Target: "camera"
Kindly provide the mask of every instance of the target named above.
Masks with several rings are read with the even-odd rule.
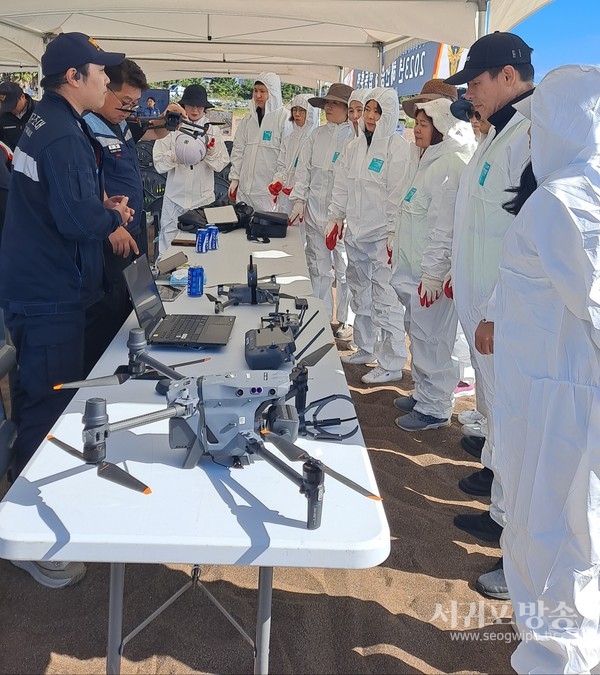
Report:
[[[169,131],[176,131],[181,123],[182,119],[182,114],[178,112],[172,111],[167,111],[164,118],[165,128]]]

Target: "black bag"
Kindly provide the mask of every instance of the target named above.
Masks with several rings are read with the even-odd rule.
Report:
[[[207,227],[208,221],[204,209],[220,206],[227,205],[229,201],[218,200],[208,205],[190,210],[178,217],[178,229],[187,232],[194,232],[198,229]],[[233,205],[237,218],[235,222],[218,224],[219,231],[222,233],[227,233],[242,227],[247,230],[253,213],[253,209],[244,203],[240,202]]]
[[[255,211],[250,223],[250,231],[247,238],[253,240],[262,239],[266,244],[272,238],[282,238],[286,237],[288,224],[288,214],[281,212],[261,212]]]

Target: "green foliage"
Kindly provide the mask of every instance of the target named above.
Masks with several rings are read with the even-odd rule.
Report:
[[[153,83],[149,86],[153,88],[168,88],[173,84],[179,84],[185,87],[191,84],[200,84],[206,88],[209,98],[228,101],[245,100],[251,100],[254,81],[250,79],[241,80],[236,78],[226,77],[214,77],[212,78],[199,78],[183,79],[176,81],[165,81]],[[297,93],[312,93],[314,89],[284,83],[282,86],[282,96],[284,103],[288,103]]]

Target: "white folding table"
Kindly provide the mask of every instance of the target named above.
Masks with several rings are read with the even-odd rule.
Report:
[[[306,499],[290,481],[263,460],[241,469],[226,468],[204,457],[194,469],[182,469],[185,451],[169,449],[167,420],[113,434],[107,440],[107,457],[153,489],[147,496],[97,477],[95,469],[45,441],[0,504],[0,557],[17,560],[111,562],[107,665],[107,673],[120,672],[124,577],[125,563],[173,563],[198,564],[248,565],[260,567],[255,650],[255,673],[267,673],[271,614],[272,567],[365,568],[384,562],[390,551],[390,532],[381,502],[372,501],[326,476],[321,528],[306,529]],[[200,259],[207,270],[208,283],[244,282],[248,253],[269,250],[290,253],[288,257],[256,258],[259,276],[271,274],[305,277],[281,288],[288,294],[311,292],[297,230],[285,239],[272,242],[268,248],[245,240],[241,231],[222,236],[220,251],[201,255],[185,250],[193,263]],[[130,380],[121,386],[79,390],[51,433],[81,450],[81,415],[87,398],[106,398],[111,422],[165,408],[164,398],[155,393],[152,380]],[[195,376],[247,370],[242,347],[245,331],[259,327],[260,318],[272,310],[272,305],[227,307],[237,318],[228,347],[203,351],[149,348],[153,357],[169,365],[210,355],[211,361],[180,368],[183,373]],[[297,443],[316,458],[373,492],[378,491],[360,429],[350,440],[335,442],[302,438]],[[308,402],[332,394],[349,394],[336,349],[332,349],[310,372]],[[137,325],[132,315],[90,376],[110,374],[118,366],[127,362],[127,330]],[[331,338],[328,319],[321,301],[309,297],[309,315],[319,308],[319,314],[297,343],[300,350],[321,327],[327,329],[313,345],[315,349]],[[214,307],[207,299],[182,297],[167,306],[168,311],[210,313]],[[349,414],[350,403],[332,404],[340,416]],[[294,301],[286,300],[281,305],[293,311]],[[301,464],[285,462],[301,472]]]

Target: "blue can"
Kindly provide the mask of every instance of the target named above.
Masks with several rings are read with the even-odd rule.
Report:
[[[187,292],[189,296],[198,297],[203,295],[204,277],[204,269],[200,266],[196,266],[188,268],[188,277]]]
[[[211,224],[207,226],[208,237],[209,239],[209,247],[208,245],[209,250],[218,250],[218,240],[219,228],[215,225]]]
[[[206,253],[209,249],[209,238],[207,229],[198,229],[196,235],[196,252],[201,253]]]

